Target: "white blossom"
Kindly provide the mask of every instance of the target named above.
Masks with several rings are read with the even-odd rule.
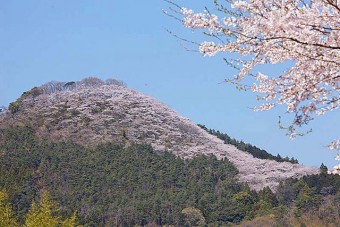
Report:
[[[315,116],[324,115],[339,108],[340,102],[340,3],[336,1],[312,0],[307,2],[299,0],[282,0],[278,1],[264,0],[240,1],[231,1],[230,7],[225,5],[223,9],[231,9],[220,16],[208,12],[196,13],[190,9],[182,8],[183,24],[190,29],[199,29],[209,34],[208,39],[201,43],[199,50],[205,56],[214,56],[219,53],[239,53],[240,59],[227,59],[235,69],[239,69],[233,80],[228,80],[239,86],[246,85],[254,92],[258,93],[258,98],[262,103],[256,110],[269,110],[276,106],[275,104],[286,105],[288,113],[296,115],[289,128],[291,138],[301,135],[295,128],[308,124]],[[272,76],[254,72],[257,66],[267,64],[271,65],[286,62],[293,63],[293,66],[280,74]],[[339,150],[339,140],[328,145],[330,149]]]
[[[340,175],[340,164],[335,166],[334,166],[332,170],[328,170],[328,174],[336,174]]]
[[[287,162],[277,162],[273,160],[257,159],[248,153],[244,152],[208,133],[186,118],[181,116],[173,110],[153,98],[115,83],[102,84],[90,79],[96,83],[87,83],[83,86],[77,86],[72,90],[64,90],[46,93],[35,98],[29,97],[22,100],[20,111],[14,117],[8,112],[0,116],[0,126],[2,127],[6,124],[12,125],[20,118],[20,123],[27,122],[36,122],[36,133],[40,138],[58,141],[72,141],[85,145],[93,145],[103,142],[119,141],[128,139],[129,143],[150,144],[158,152],[168,151],[182,158],[186,159],[203,154],[208,155],[213,154],[219,159],[228,158],[239,171],[238,177],[241,182],[247,182],[252,189],[260,190],[267,185],[275,191],[280,181],[292,177],[301,177],[305,175],[317,173],[317,169]]]

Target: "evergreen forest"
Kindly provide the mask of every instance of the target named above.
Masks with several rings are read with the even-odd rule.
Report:
[[[250,144],[245,142],[241,140],[240,141],[230,137],[228,134],[220,132],[219,130],[209,129],[204,125],[199,124],[197,125],[206,131],[210,134],[215,136],[222,140],[226,144],[230,144],[235,146],[240,150],[244,151],[253,155],[255,158],[264,159],[274,160],[278,162],[290,162],[294,164],[298,164],[298,160],[292,157],[293,158],[286,157],[282,158],[280,154],[278,154],[275,156],[262,149]]]
[[[227,159],[219,160],[214,156],[198,156],[192,159],[183,160],[168,152],[155,153],[149,144],[103,143],[93,147],[86,147],[70,142],[41,141],[30,126],[14,126],[0,131],[0,212],[0,226],[32,226],[32,217],[39,217],[49,223],[34,226],[232,226],[236,225],[245,226],[338,226],[340,222],[340,176],[327,174],[327,167],[321,165],[321,174],[303,177],[302,179],[290,179],[281,183],[275,192],[267,187],[257,192],[252,190],[245,184],[238,183],[237,178],[238,171]]]

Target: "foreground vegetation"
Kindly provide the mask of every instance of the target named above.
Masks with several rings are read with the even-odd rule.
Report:
[[[57,210],[57,204],[50,200],[48,192],[44,191],[43,190],[39,203],[33,201],[29,210],[25,218],[24,227],[48,227],[50,226],[71,227],[75,226],[76,214],[75,212],[71,217],[64,220],[60,217],[59,217],[54,214]],[[15,227],[19,225],[11,207],[12,206],[9,200],[7,193],[4,191],[0,191],[0,226],[5,227]]]
[[[35,135],[33,129],[27,126],[0,130],[0,189],[6,197],[6,203],[0,203],[1,209],[12,210],[12,216],[18,225],[24,225],[35,206],[43,201],[44,192],[48,191],[50,195],[49,199],[58,206],[52,210],[51,217],[55,217],[59,222],[51,226],[60,226],[63,220],[69,220],[68,223],[87,226],[158,226],[162,225],[189,226],[215,226],[239,224],[246,226],[263,226],[265,222],[273,226],[291,226],[303,224],[311,226],[316,223],[322,226],[336,226],[340,221],[339,215],[340,199],[340,177],[326,174],[327,168],[322,165],[322,174],[309,176],[299,180],[291,179],[280,184],[275,195],[268,187],[259,192],[251,191],[248,186],[237,182],[237,171],[228,160],[217,160],[215,156],[200,156],[190,160],[183,160],[167,152],[155,153],[149,145],[132,145],[109,143],[90,148],[69,142],[56,143],[47,141],[40,141]],[[77,216],[75,224],[75,211]]]

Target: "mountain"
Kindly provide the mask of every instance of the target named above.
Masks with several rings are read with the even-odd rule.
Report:
[[[51,82],[26,92],[16,101],[10,104],[8,111],[0,115],[0,128],[4,129],[14,125],[30,125],[40,140],[48,140],[57,142],[64,141],[71,141],[88,147],[92,147],[100,143],[109,142],[123,142],[128,146],[134,144],[150,144],[155,151],[160,152],[168,151],[184,159],[190,159],[201,154],[213,154],[220,160],[226,158],[237,168],[239,181],[248,184],[251,189],[259,190],[267,186],[275,190],[282,180],[293,177],[299,178],[305,175],[318,173],[318,169],[306,167],[302,165],[255,158],[251,155],[238,149],[234,145],[226,144],[215,136],[211,135],[188,119],[181,116],[173,110],[153,98],[136,91],[126,88],[123,84],[113,80],[105,83],[95,78],[87,78],[78,82]]]

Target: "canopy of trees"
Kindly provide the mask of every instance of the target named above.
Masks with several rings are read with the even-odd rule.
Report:
[[[164,225],[187,226],[203,225],[216,226],[240,223],[245,221],[256,222],[269,222],[273,225],[292,226],[297,223],[304,223],[308,226],[309,221],[321,223],[321,226],[336,226],[340,221],[339,211],[340,201],[340,176],[326,174],[327,168],[322,166],[322,174],[309,176],[299,180],[291,179],[281,184],[275,194],[267,187],[258,192],[252,191],[245,185],[237,182],[237,171],[228,160],[218,160],[213,156],[201,156],[188,160],[181,159],[168,152],[155,153],[149,145],[129,145],[108,143],[89,148],[69,142],[56,143],[49,141],[39,141],[31,127],[21,126],[0,130],[0,191],[8,193],[0,193],[0,223],[17,223],[21,225],[40,222],[33,217],[39,217],[39,220],[51,220],[65,225],[75,223],[75,210],[77,214],[76,224],[87,226],[127,226],[140,225],[159,226]],[[50,196],[43,194],[47,190]]]
[[[126,83],[122,81],[110,78],[105,81],[95,77],[87,77],[78,82],[71,81],[67,82],[51,81],[46,83],[38,87],[35,87],[25,92],[14,102],[10,103],[8,109],[11,113],[15,113],[19,111],[21,103],[25,98],[30,97],[34,99],[36,97],[43,94],[49,94],[64,91],[76,90],[78,88],[87,87],[91,88],[98,87],[104,85],[113,85],[126,87]],[[0,114],[6,112],[7,108],[3,107],[0,107]]]
[[[58,226],[63,227],[74,227],[76,224],[76,212],[69,218],[62,220],[62,218],[55,215],[56,209],[57,204],[50,200],[49,192],[43,191],[39,202],[37,203],[33,201],[29,210],[25,218],[24,227],[54,227]],[[0,191],[0,227],[13,227],[20,226],[17,221],[15,216],[12,210],[12,205],[9,200],[7,193],[4,191]]]
[[[209,133],[215,136],[224,141],[225,144],[230,144],[235,146],[240,150],[244,151],[251,154],[256,158],[274,160],[280,162],[290,162],[294,164],[298,164],[298,160],[293,158],[286,157],[284,158],[279,155],[275,156],[271,154],[266,151],[248,143],[243,142],[241,139],[241,141],[235,140],[237,139],[232,138],[225,133],[223,133],[217,130],[209,129],[206,126],[198,124],[201,128],[205,130]]]

